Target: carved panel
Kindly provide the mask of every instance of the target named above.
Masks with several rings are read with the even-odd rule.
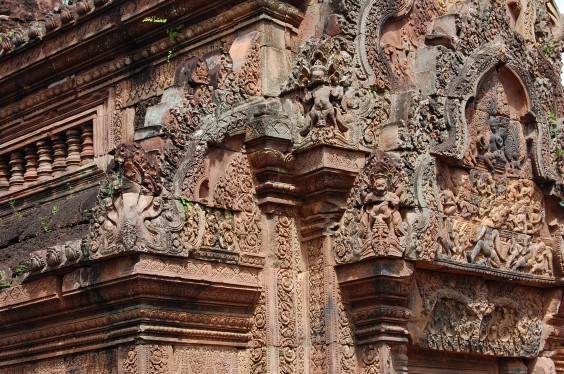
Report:
[[[237,350],[232,348],[206,347],[174,347],[174,364],[171,372],[176,373],[190,373],[213,374],[240,374],[238,359],[239,361]]]
[[[489,355],[533,357],[538,354],[542,330],[542,320],[546,312],[543,300],[543,292],[536,289],[510,285],[488,283],[479,279],[449,275],[440,275],[423,271],[418,272],[416,276],[423,307],[417,323],[423,332],[416,344],[439,350],[480,353]],[[515,295],[520,295],[519,301],[515,300]]]

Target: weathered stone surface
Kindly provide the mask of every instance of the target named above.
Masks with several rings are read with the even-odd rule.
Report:
[[[28,7],[38,21],[2,34],[0,62],[0,372],[99,373],[342,373],[346,374],[447,373],[555,373],[564,371],[564,314],[561,304],[564,281],[563,141],[564,95],[560,79],[563,28],[553,1],[418,0],[306,1],[267,0],[189,1],[82,0],[64,3],[45,15]],[[13,21],[34,21],[12,7]]]

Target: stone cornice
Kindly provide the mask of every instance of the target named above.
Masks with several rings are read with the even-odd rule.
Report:
[[[261,14],[267,14],[273,18],[297,27],[303,16],[302,12],[286,2],[275,0],[234,1],[227,5],[219,1],[208,2],[199,0],[189,2],[175,1],[171,2],[125,1],[112,3],[78,20],[72,25],[64,26],[46,35],[42,40],[29,43],[0,58],[0,94],[1,99],[0,120],[8,119],[22,110],[45,101],[50,95],[59,97],[67,92],[76,92],[116,76],[143,66],[156,58],[166,58],[167,50],[179,50],[202,39],[229,29],[236,29],[238,25]],[[48,85],[53,86],[45,91],[45,95],[33,98],[30,102],[5,106]],[[182,24],[180,32],[174,39],[168,38],[166,30]],[[146,17],[167,18],[167,24],[143,22]]]
[[[257,269],[164,256],[138,254],[134,256],[115,257],[107,261],[98,261],[64,274],[33,277],[25,283],[0,292],[0,320],[4,328],[0,334],[0,343],[4,349],[0,353],[0,366],[15,364],[26,360],[57,356],[66,353],[102,348],[137,339],[150,340],[203,341],[236,347],[245,347],[250,338],[250,313],[260,290]]]

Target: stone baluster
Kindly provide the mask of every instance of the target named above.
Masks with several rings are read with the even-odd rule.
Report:
[[[53,177],[52,172],[52,166],[53,158],[52,151],[50,143],[46,140],[41,140],[36,143],[38,150],[39,161],[39,165],[37,170],[38,180],[42,181],[51,179]]]
[[[9,170],[10,168],[7,159],[4,157],[0,157],[0,193],[7,191],[9,187]]]
[[[82,152],[80,153],[81,161],[81,165],[86,165],[94,160],[93,134],[93,128],[91,124],[81,125],[82,133],[81,135],[82,139]]]
[[[67,166],[67,157],[66,140],[63,134],[59,133],[51,136],[51,140],[53,145],[53,166],[52,164],[53,175],[56,177],[62,174],[65,170]]]
[[[24,183],[25,179],[24,180],[25,165],[24,154],[19,151],[15,151],[11,153],[9,164],[10,166],[10,173],[11,175],[9,181],[10,185],[9,190],[15,190],[21,187]]]
[[[25,160],[26,162],[25,167],[26,169],[24,175],[24,179],[26,184],[28,184],[36,181],[38,177],[37,169],[38,167],[38,155],[34,145],[30,145],[24,148],[25,156]]]
[[[66,133],[68,150],[68,154],[66,159],[67,167],[68,171],[76,170],[80,165],[80,161],[81,143],[82,143],[81,136],[81,130],[77,128],[69,129]]]

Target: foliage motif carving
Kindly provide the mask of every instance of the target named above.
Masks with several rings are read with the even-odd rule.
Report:
[[[279,269],[276,270],[276,289],[278,312],[278,329],[280,336],[280,349],[279,353],[280,367],[280,372],[284,374],[290,374],[295,372],[298,364],[296,335],[297,331],[296,311],[297,305],[296,306],[297,281],[294,272],[293,239],[293,227],[294,223],[293,219],[285,216],[279,216],[276,225],[276,234],[277,246],[276,255],[279,262]]]
[[[321,238],[307,242],[308,254],[309,276],[309,308],[310,334],[312,342],[311,363],[312,373],[325,373],[327,369],[325,342],[326,336],[326,320],[325,305],[326,301],[325,288],[325,279],[324,242]]]
[[[246,156],[240,153],[236,153],[228,166],[224,176],[221,177],[216,186],[214,192],[214,204],[225,209],[235,210],[248,212],[252,211],[255,205],[254,198],[255,192],[253,180],[248,161]]]
[[[253,315],[251,331],[252,337],[250,344],[250,351],[251,369],[250,374],[256,374],[266,372],[267,368],[266,365],[266,344],[267,346],[266,334],[267,318],[266,309],[265,292],[263,291],[257,304]]]

